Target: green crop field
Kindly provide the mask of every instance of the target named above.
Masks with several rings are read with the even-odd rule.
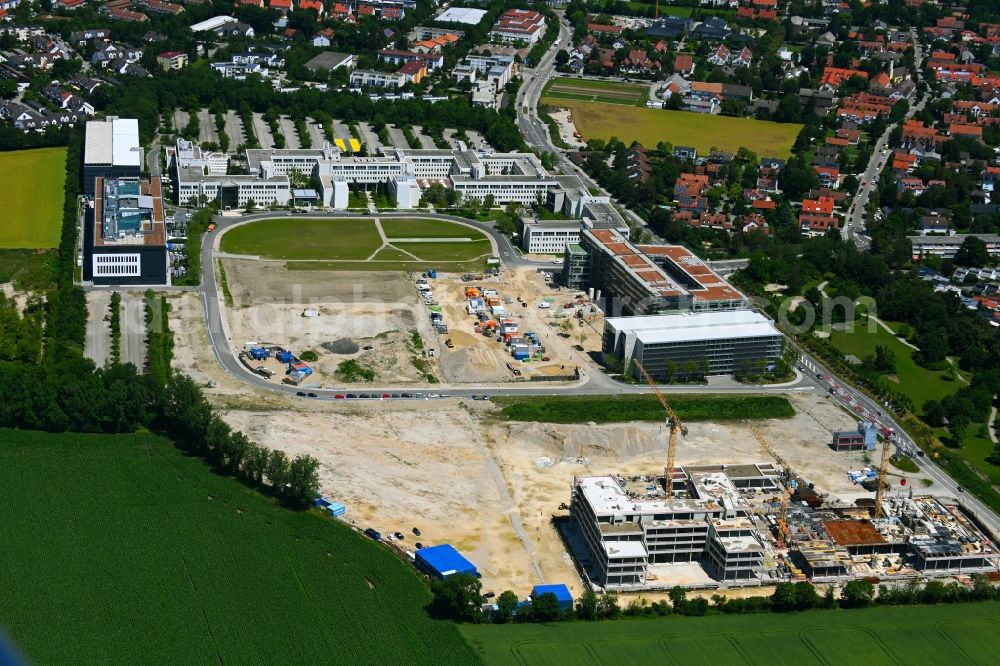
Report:
[[[383,547],[318,513],[292,513],[232,479],[215,476],[204,463],[181,454],[169,441],[146,434],[107,436],[0,430],[0,485],[4,509],[0,556],[0,624],[33,663],[202,664],[212,663],[301,664],[473,664],[478,660],[453,625],[429,619],[422,608],[431,596],[413,569]]]
[[[831,343],[844,354],[853,355],[860,359],[874,355],[876,346],[885,346],[895,355],[897,373],[888,380],[913,401],[917,414],[922,413],[923,404],[928,400],[938,400],[957,391],[964,384],[949,379],[947,372],[932,371],[918,366],[911,357],[915,351],[880,326],[874,326],[874,332],[869,332],[869,325],[865,318],[855,324],[852,332],[833,330],[830,336]]]
[[[0,152],[0,204],[4,210],[0,226],[0,248],[35,249],[48,249],[58,246],[62,224],[65,180],[66,176],[66,148],[42,148],[30,150]]]
[[[558,77],[546,84],[543,95],[554,100],[552,104],[565,106],[560,100],[571,100],[597,102],[627,106],[643,105],[648,97],[649,85],[608,81],[593,79],[581,79],[562,77]]]
[[[533,666],[537,665],[616,666],[623,664],[725,665],[736,664],[773,664],[794,666],[856,664],[994,664],[1000,645],[1000,603],[989,602],[946,606],[933,606],[809,612],[789,615],[750,615],[624,620],[596,623],[577,622],[546,625],[463,625],[461,631],[489,666]]]
[[[778,123],[740,117],[720,116],[690,112],[643,108],[628,108],[621,105],[598,103],[591,101],[545,97],[542,101],[551,105],[570,109],[575,125],[585,140],[596,138],[607,140],[615,136],[627,145],[634,141],[651,148],[663,140],[674,145],[691,146],[703,153],[713,148],[734,152],[743,146],[760,156],[787,157],[802,126],[798,124]]]
[[[502,407],[501,414],[509,420],[560,423],[578,423],[582,422],[611,423],[640,420],[645,421],[663,421],[663,408],[654,395],[633,395],[629,396],[599,396],[595,397],[569,396],[496,397],[491,400]],[[671,405],[683,421],[708,421],[777,418],[786,418],[794,415],[794,410],[786,398],[779,396],[701,396],[672,394],[669,399]]]

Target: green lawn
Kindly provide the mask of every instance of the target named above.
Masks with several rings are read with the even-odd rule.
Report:
[[[393,242],[393,246],[410,253],[426,261],[466,261],[491,254],[492,246],[487,239],[477,241],[465,242],[426,242],[422,243],[406,242]]]
[[[419,218],[380,218],[380,223],[387,238],[391,240],[409,238],[466,238],[477,239],[486,238],[483,233],[475,229],[459,224],[442,220]]]
[[[832,331],[830,340],[835,347],[846,354],[851,354],[861,359],[874,354],[876,345],[887,346],[895,355],[897,371],[896,375],[899,390],[912,399],[917,414],[922,413],[923,404],[928,400],[938,400],[958,390],[961,386],[960,382],[947,380],[948,373],[928,370],[920,367],[912,359],[913,350],[908,347],[881,327],[876,327],[875,333],[868,333],[867,320],[861,320],[855,324],[853,333]]]
[[[623,664],[664,664],[677,666],[746,664],[787,664],[791,666],[866,664],[994,664],[1000,645],[1000,603],[990,602],[957,605],[822,611],[783,615],[772,614],[624,620],[596,623],[578,622],[543,625],[463,625],[460,630],[489,666],[581,665],[594,666],[619,666]]]
[[[596,138],[607,140],[615,136],[627,145],[635,141],[652,148],[663,140],[675,145],[692,146],[703,153],[713,148],[734,152],[741,147],[746,147],[760,156],[787,157],[802,126],[797,124],[777,123],[741,117],[716,116],[691,112],[632,107],[581,100],[545,97],[542,101],[553,106],[568,108],[572,111],[574,123],[585,140]]]
[[[221,241],[221,251],[230,253],[252,255],[276,259],[330,260],[346,259],[351,260],[365,259],[381,246],[382,242],[373,220],[357,219],[326,219],[291,217],[258,221],[236,227],[226,232]]]
[[[57,147],[5,152],[0,152],[0,203],[3,213],[0,223],[0,248],[33,249],[51,249],[59,245],[63,214],[64,192],[66,173],[66,149]]]
[[[0,486],[5,507],[0,552],[0,624],[31,661],[40,664],[332,664],[475,664],[476,656],[453,625],[430,620],[422,609],[431,596],[414,570],[381,546],[317,512],[292,513],[232,479],[215,476],[204,463],[181,454],[169,441],[147,434],[112,436],[42,433],[0,430]]]

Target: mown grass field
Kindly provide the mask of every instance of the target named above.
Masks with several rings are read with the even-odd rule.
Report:
[[[203,462],[182,455],[169,441],[150,435],[105,436],[0,430],[0,503],[3,507],[3,536],[0,540],[0,624],[33,664],[206,664],[210,663],[301,664],[470,664],[479,661],[453,625],[428,619],[422,608],[431,596],[412,568],[381,546],[316,513],[292,513],[237,482],[213,474]]]
[[[579,423],[583,422],[612,423],[631,421],[662,421],[664,417],[661,405],[654,395],[582,397],[568,396],[496,397],[491,400],[500,406],[503,417],[509,420],[560,423]],[[670,394],[670,404],[682,420],[695,421],[712,421],[775,418],[786,418],[794,415],[794,410],[786,398],[778,396],[701,396]]]
[[[380,223],[386,236],[391,240],[397,238],[461,238],[480,239],[484,238],[483,233],[470,227],[442,220],[422,218],[380,218]]]
[[[485,256],[492,254],[490,242],[483,233],[465,226],[442,220],[414,218],[387,218],[379,221],[390,244],[384,245],[373,220],[363,219],[325,219],[292,217],[264,220],[236,227],[226,232],[221,241],[221,251],[237,254],[255,255],[270,259],[295,260],[287,265],[289,269],[328,270],[385,270],[423,271],[430,267],[445,271],[482,271]],[[447,242],[449,238],[463,239],[457,242]]]
[[[582,79],[563,77],[557,77],[546,84],[543,96],[557,100],[574,100],[633,106],[643,106],[648,97],[649,84],[638,84],[590,79]],[[550,102],[560,106],[559,101]]]
[[[933,606],[809,612],[789,615],[756,615],[624,620],[596,623],[577,622],[546,625],[463,625],[461,631],[489,666],[538,666],[619,666],[623,664],[656,664],[721,666],[769,664],[794,666],[856,664],[994,664],[1000,645],[1000,603],[989,602],[948,606]]]
[[[702,154],[713,148],[734,152],[743,146],[760,156],[787,158],[802,126],[797,124],[776,123],[740,117],[716,116],[691,112],[643,108],[581,100],[546,97],[542,100],[545,104],[571,109],[574,123],[585,140],[596,138],[605,140],[616,137],[626,144],[636,141],[648,147],[654,147],[661,141],[683,146],[693,146]]]
[[[852,332],[832,330],[830,337],[831,343],[839,350],[845,354],[853,355],[860,359],[874,355],[876,346],[884,346],[891,350],[895,357],[896,367],[895,379],[888,379],[901,392],[908,396],[913,402],[917,413],[922,413],[923,404],[929,400],[938,400],[957,391],[963,385],[955,380],[949,380],[947,372],[932,371],[918,366],[913,360],[913,350],[880,326],[874,327],[874,332],[869,332],[869,326],[865,318],[855,324]]]
[[[261,256],[276,259],[335,259],[364,260],[383,244],[373,221],[360,219],[327,219],[291,217],[264,220],[239,226],[227,231],[221,241],[220,249],[224,252]]]
[[[0,227],[0,248],[23,249],[50,249],[58,246],[61,232],[66,172],[66,148],[56,147],[17,151],[0,152],[0,205],[3,211]]]

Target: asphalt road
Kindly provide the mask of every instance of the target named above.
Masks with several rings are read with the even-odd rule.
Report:
[[[145,340],[146,334],[144,301],[142,295],[134,295],[124,292],[122,297],[123,309],[121,324],[122,331],[121,350],[121,357],[122,363],[131,363],[141,370],[144,366],[146,354],[146,345]]]
[[[889,135],[897,124],[890,124],[875,144],[873,152],[867,167],[860,177],[859,187],[845,218],[845,223],[841,233],[844,240],[853,240],[861,250],[869,250],[871,238],[866,235],[865,212],[871,193],[875,189],[880,175],[892,153],[889,149],[884,151]],[[919,73],[923,59],[923,50],[915,31],[911,28],[911,35],[914,40],[915,47],[914,51],[915,63]],[[923,109],[929,94],[925,94],[916,104],[912,105],[904,118],[904,122]]]
[[[86,334],[84,344],[84,355],[93,361],[98,367],[102,367],[109,360],[110,352],[110,331],[109,324],[103,319],[109,312],[111,291],[94,291],[87,294],[88,308],[88,316],[86,326]]]

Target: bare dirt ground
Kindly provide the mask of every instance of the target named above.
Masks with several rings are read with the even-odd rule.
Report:
[[[514,375],[507,367],[508,362],[526,377],[533,375],[569,375],[578,367],[587,367],[593,363],[586,354],[600,352],[603,323],[600,314],[592,314],[589,307],[581,307],[588,315],[583,319],[575,319],[577,308],[563,308],[564,303],[573,302],[576,293],[546,284],[539,273],[529,268],[513,272],[505,271],[500,277],[469,283],[453,278],[435,280],[433,286],[435,296],[443,309],[449,332],[442,335],[440,366],[447,381],[456,383],[513,381]],[[508,314],[503,317],[517,320],[521,333],[529,331],[536,332],[545,348],[544,356],[551,360],[525,363],[514,360],[500,341],[475,332],[476,316],[467,313],[465,289],[472,285],[497,289]],[[553,299],[548,309],[542,309],[537,306],[547,298]],[[446,349],[442,343],[450,337],[455,348]],[[584,347],[583,353],[573,347],[578,344]]]
[[[16,290],[12,282],[7,282],[5,283],[0,283],[0,290],[8,300],[12,300],[16,305],[19,314],[23,315],[27,301],[30,295],[29,293]]]
[[[552,109],[549,114],[556,122],[559,129],[560,138],[567,144],[576,148],[583,148],[586,144],[579,138],[575,135],[578,131],[573,121],[571,112],[567,109]]]
[[[403,384],[425,381],[425,369],[415,367],[413,360],[423,361],[423,352],[408,343],[414,330],[432,347],[435,335],[410,278],[405,273],[371,272],[338,272],[334,280],[328,271],[287,271],[283,263],[227,259],[223,263],[234,303],[227,313],[233,343],[239,350],[248,342],[268,343],[284,347],[297,354],[309,350],[318,354],[318,360],[310,364],[314,371],[310,384],[344,386],[344,382],[336,376],[337,365],[350,358],[375,372],[375,382]],[[351,354],[334,354],[323,346],[345,338],[355,342],[360,350]],[[285,368],[274,362],[271,369],[279,373],[275,378],[278,382]],[[302,316],[308,310],[315,310],[317,317]],[[433,373],[432,359],[427,368]]]
[[[348,506],[348,517],[361,527],[371,526],[385,534],[400,531],[406,535],[404,547],[412,550],[415,540],[426,545],[449,542],[464,552],[483,572],[485,590],[501,591],[508,588],[521,592],[538,581],[565,582],[579,591],[582,584],[553,524],[553,516],[567,515],[558,506],[569,499],[572,476],[617,473],[628,475],[656,472],[664,465],[666,434],[661,424],[565,425],[503,422],[492,416],[492,404],[431,401],[412,403],[328,404],[309,402],[270,411],[249,410],[245,401],[223,398],[224,418],[256,440],[291,453],[310,453],[322,461],[322,492]],[[856,463],[828,448],[830,430],[852,427],[851,419],[821,396],[793,396],[797,414],[792,419],[757,423],[767,434],[775,449],[796,471],[821,489],[844,499],[871,495],[851,485],[844,471]],[[678,450],[678,464],[750,463],[770,460],[744,424],[693,423]],[[409,530],[416,525],[423,534],[418,540]]]

